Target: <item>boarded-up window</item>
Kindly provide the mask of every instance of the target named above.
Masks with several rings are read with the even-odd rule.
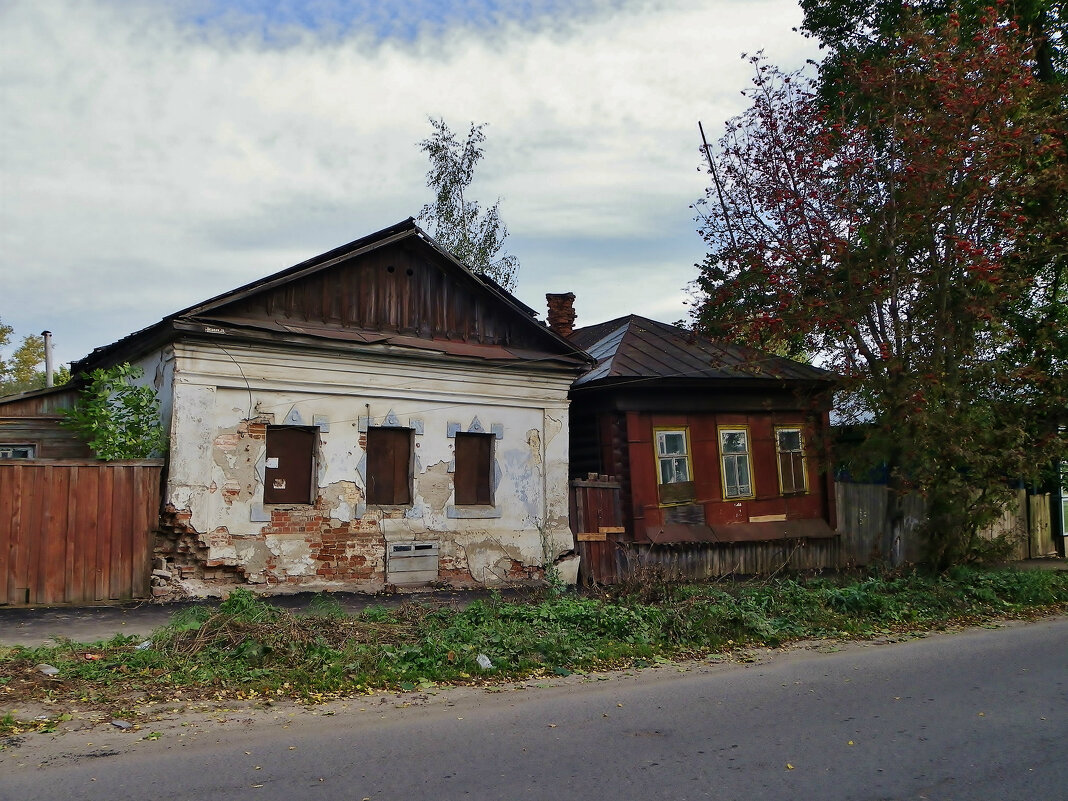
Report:
[[[455,439],[455,459],[454,482],[456,505],[493,505],[492,478],[492,454],[494,434],[457,433]]]
[[[776,429],[776,445],[780,483],[782,494],[792,494],[803,493],[807,491],[807,485],[802,430],[798,427],[784,427]]]
[[[412,454],[412,430],[407,428],[390,428],[372,427],[367,430],[367,458],[366,462],[367,476],[367,502],[372,504],[391,505],[403,505],[411,503],[410,467]]]
[[[36,454],[35,445],[18,445],[0,444],[0,459],[33,459]]]
[[[317,429],[297,426],[267,426],[266,457],[264,476],[264,504],[307,504],[313,501],[312,493],[313,479],[315,472],[315,448],[317,437]]]

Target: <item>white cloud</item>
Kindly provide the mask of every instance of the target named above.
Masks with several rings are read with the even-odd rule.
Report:
[[[61,360],[71,360],[183,307],[415,214],[426,200],[425,162],[414,144],[429,133],[426,115],[443,116],[455,128],[488,120],[487,154],[474,190],[485,202],[503,196],[502,214],[512,233],[508,248],[521,259],[519,297],[540,310],[545,291],[575,291],[582,325],[633,312],[671,321],[685,315],[681,292],[703,250],[686,206],[702,193],[696,121],[713,137],[727,117],[741,110],[749,74],[738,53],[765,47],[773,60],[792,67],[814,53],[812,45],[791,31],[801,12],[784,0],[637,3],[558,25],[449,28],[433,37],[377,43],[362,31],[319,39],[309,32],[275,45],[231,32],[213,33],[176,23],[156,4],[98,4],[52,0],[0,5],[0,316],[21,334],[52,328]]]

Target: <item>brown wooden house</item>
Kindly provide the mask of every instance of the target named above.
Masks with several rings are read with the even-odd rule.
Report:
[[[747,347],[714,342],[677,327],[633,315],[569,332],[569,341],[595,358],[597,364],[574,382],[571,391],[571,472],[576,485],[617,483],[620,497],[618,526],[605,525],[609,513],[602,503],[599,520],[571,520],[580,540],[605,535],[604,544],[582,543],[586,578],[609,582],[637,564],[652,563],[687,577],[771,572],[785,565],[804,569],[838,564],[833,480],[819,446],[827,430],[832,373]],[[550,323],[566,333],[572,314],[569,296],[550,296]]]

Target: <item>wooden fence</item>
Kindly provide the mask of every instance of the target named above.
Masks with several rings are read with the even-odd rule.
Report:
[[[153,534],[159,523],[161,460],[106,462],[91,460],[68,460],[56,461],[22,460],[0,462],[0,602],[15,605],[87,604],[144,597],[148,594]]]
[[[868,565],[885,558],[894,563],[919,561],[923,558],[922,545],[916,531],[926,519],[925,501],[915,494],[903,498],[904,517],[900,542],[895,544],[895,552],[887,555],[884,539],[888,488],[884,485],[858,484],[838,482],[835,488],[843,558],[848,565]],[[1006,558],[1016,560],[1055,555],[1057,550],[1052,537],[1051,512],[1051,496],[1047,494],[1028,494],[1026,490],[1019,489],[1015,504],[979,535],[989,539],[1006,534],[1013,542],[1013,548]]]

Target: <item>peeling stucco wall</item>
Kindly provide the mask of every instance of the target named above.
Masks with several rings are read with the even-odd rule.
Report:
[[[165,501],[169,509],[159,549],[177,577],[175,589],[198,595],[215,584],[247,583],[261,587],[380,589],[387,583],[387,551],[394,543],[434,543],[438,557],[438,580],[452,584],[492,584],[538,578],[547,551],[553,559],[574,549],[567,517],[567,391],[572,376],[545,372],[502,371],[435,360],[407,361],[376,355],[338,356],[227,345],[226,352],[205,344],[178,344],[169,358],[171,448]],[[263,481],[267,427],[283,423],[316,428],[314,503],[264,506]],[[397,425],[414,429],[413,503],[402,507],[369,507],[365,501],[365,446],[367,426]],[[493,431],[494,506],[454,510],[452,472],[455,431]]]

